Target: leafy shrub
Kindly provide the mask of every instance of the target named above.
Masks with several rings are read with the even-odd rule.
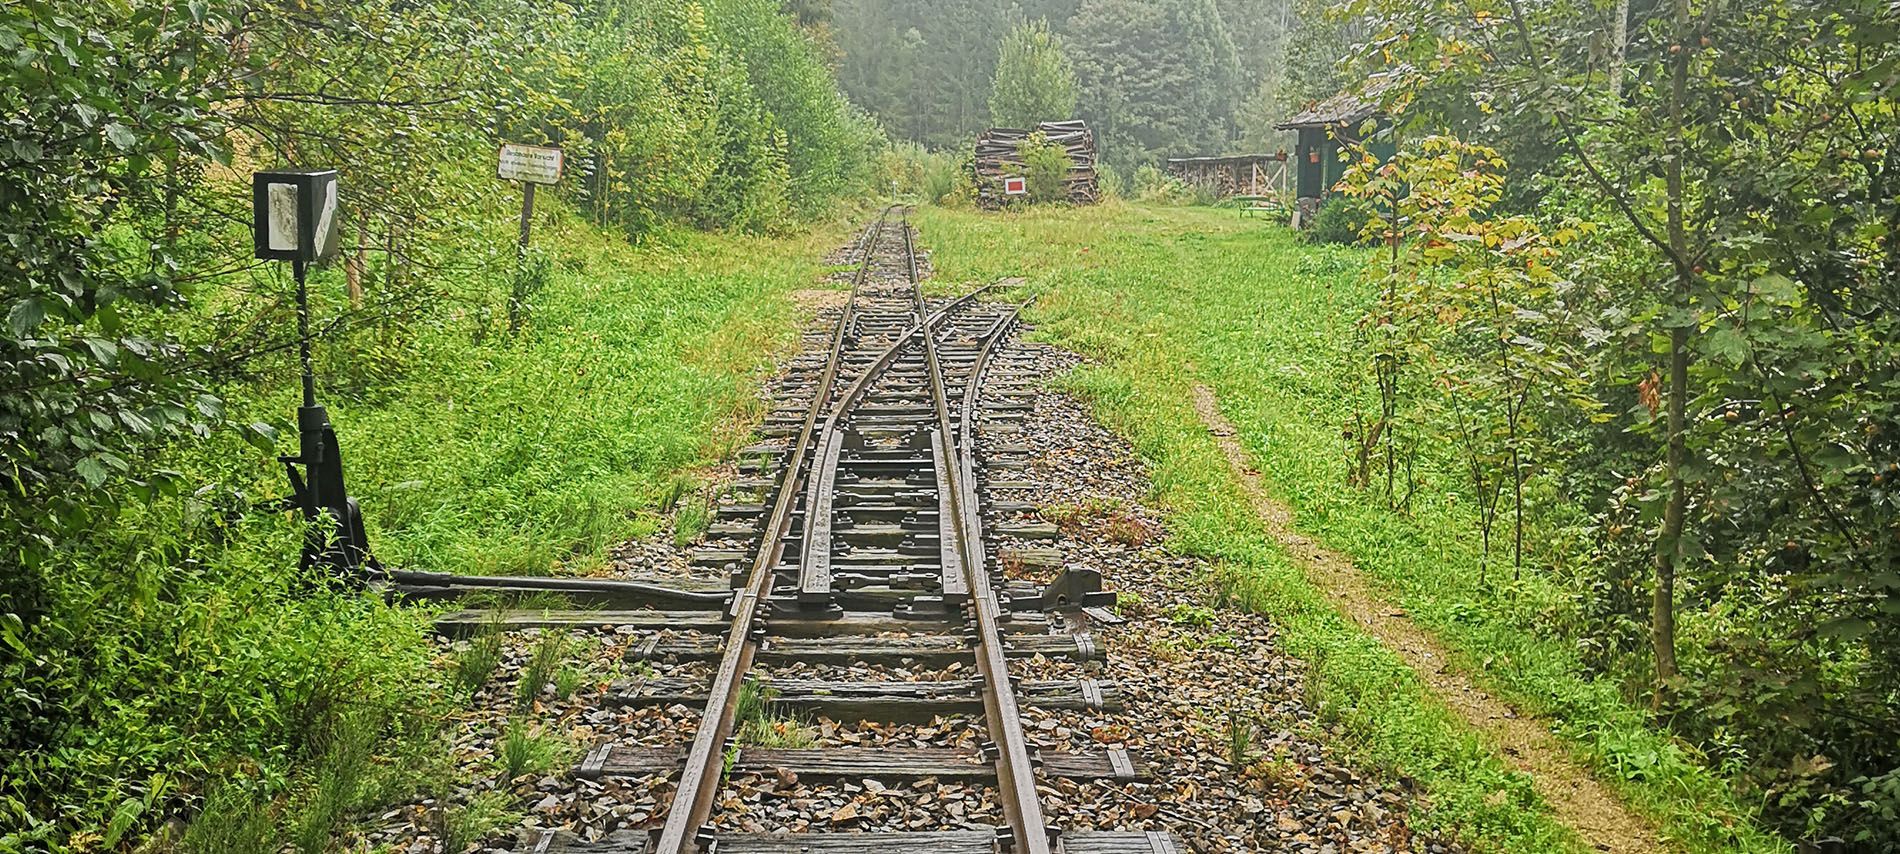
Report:
[[[1368,217],[1360,203],[1348,197],[1336,195],[1323,200],[1306,231],[1305,239],[1311,243],[1327,245],[1359,245],[1365,243],[1361,232],[1368,221]]]
[[[901,196],[916,197],[931,203],[943,203],[954,199],[964,187],[970,185],[971,156],[968,152],[958,153],[932,151],[914,143],[895,143],[881,152],[866,195],[882,197],[893,192]]]
[[[1039,204],[1069,201],[1066,182],[1073,163],[1062,146],[1049,142],[1039,131],[1031,135],[1021,143],[1019,149],[1024,162],[1023,172],[1030,202]]]
[[[1151,165],[1143,165],[1136,168],[1133,182],[1135,199],[1143,202],[1167,204],[1184,204],[1191,200],[1193,192],[1186,184]]]

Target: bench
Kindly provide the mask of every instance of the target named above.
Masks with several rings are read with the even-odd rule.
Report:
[[[1282,206],[1275,197],[1263,195],[1238,195],[1233,197],[1237,204],[1242,217],[1249,217],[1259,213],[1278,214],[1282,213]]]

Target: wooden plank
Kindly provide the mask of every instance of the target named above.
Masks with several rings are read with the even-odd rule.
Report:
[[[904,637],[775,638],[757,650],[758,661],[771,662],[845,663],[849,662],[896,663],[905,661],[941,665],[972,659],[972,649],[962,637],[947,635],[919,635]],[[1036,656],[1088,661],[1095,646],[1080,635],[1006,635],[1005,655],[1013,659]],[[718,659],[723,643],[716,637],[694,636],[671,639],[644,649],[637,647],[628,651],[628,658],[679,661],[698,661]]]
[[[467,637],[496,629],[507,631],[530,629],[578,629],[629,626],[644,630],[661,630],[715,632],[723,630],[727,624],[724,613],[717,611],[671,611],[642,609],[634,610],[466,610],[444,614],[435,621],[436,633],[451,637]]]
[[[679,579],[665,584],[615,579],[576,578],[456,576],[443,574],[396,571],[393,582],[377,585],[388,598],[403,600],[446,601],[478,596],[494,597],[504,601],[519,601],[531,598],[555,597],[577,607],[605,607],[629,609],[654,608],[665,610],[723,610],[730,596],[726,585],[716,580]]]
[[[722,854],[888,854],[893,851],[917,852],[921,854],[995,854],[996,829],[894,833],[870,833],[742,834],[722,833],[715,836],[716,850]],[[649,854],[648,833],[620,829],[595,842],[583,842],[567,831],[544,831],[532,851],[536,854]]]
[[[881,833],[839,833],[783,835],[720,835],[716,837],[717,850],[723,854],[889,854],[894,851],[929,852],[933,854],[993,854],[997,837],[995,831],[946,831],[942,832]]]
[[[859,748],[789,749],[741,748],[732,764],[735,771],[745,773],[788,772],[802,779],[830,780],[868,778],[897,781],[933,778],[948,780],[993,780],[996,769],[977,752],[944,748]],[[685,753],[676,747],[602,746],[595,748],[572,773],[583,780],[604,777],[644,777],[675,772]],[[1048,776],[1084,780],[1145,781],[1152,778],[1145,765],[1131,761],[1123,750],[1104,753],[1044,753],[1042,772]]]
[[[761,686],[774,694],[773,708],[788,713],[825,716],[838,720],[866,720],[896,722],[928,721],[935,716],[982,713],[983,708],[974,679],[939,682],[832,682],[813,680],[760,680]],[[1126,704],[1118,687],[1112,682],[1056,680],[1029,680],[1022,683],[1018,692],[1024,704],[1046,709],[1089,711],[1120,711]],[[701,704],[707,697],[706,685],[698,680],[660,678],[640,680],[619,680],[610,685],[604,702],[635,707]]]
[[[1061,850],[1069,854],[1185,854],[1188,850],[1170,833],[1162,831],[1141,831],[1135,832],[1116,831],[1112,832],[1078,832],[1064,833],[1061,837]]]
[[[466,610],[446,614],[436,620],[436,632],[453,637],[467,637],[497,627],[502,630],[541,628],[581,629],[629,626],[642,630],[666,630],[722,633],[729,624],[724,614],[716,611],[612,610],[553,610],[515,609],[511,610]],[[813,638],[912,632],[938,624],[934,621],[899,618],[887,612],[855,611],[836,619],[808,619],[785,613],[775,614],[768,620],[773,635],[790,638]],[[1047,616],[1037,611],[1016,613],[1007,629],[1012,634],[1046,634],[1048,626]]]

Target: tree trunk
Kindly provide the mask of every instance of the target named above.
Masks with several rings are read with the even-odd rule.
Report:
[[[1613,13],[1611,40],[1611,52],[1608,72],[1610,93],[1614,99],[1621,100],[1626,63],[1628,44],[1629,0],[1617,0]]]
[[[1654,649],[1657,682],[1651,708],[1660,711],[1668,698],[1669,684],[1679,674],[1675,652],[1674,586],[1686,513],[1686,487],[1681,472],[1686,454],[1685,432],[1688,364],[1688,331],[1686,327],[1672,330],[1667,415],[1666,475],[1668,480],[1668,492],[1655,557],[1656,578],[1652,598],[1651,630]]]
[[[1657,680],[1652,708],[1660,711],[1668,700],[1669,685],[1678,674],[1675,652],[1674,584],[1682,553],[1680,544],[1684,528],[1687,496],[1682,471],[1686,456],[1686,406],[1688,397],[1689,325],[1679,325],[1670,330],[1670,365],[1668,385],[1666,463],[1667,497],[1655,557],[1656,574],[1651,617]],[[1671,71],[1666,148],[1673,156],[1667,158],[1664,167],[1668,239],[1676,276],[1675,298],[1677,307],[1688,311],[1693,283],[1697,273],[1692,263],[1685,214],[1685,184],[1682,165],[1684,150],[1684,118],[1690,60],[1693,52],[1689,0],[1674,0],[1675,41]]]

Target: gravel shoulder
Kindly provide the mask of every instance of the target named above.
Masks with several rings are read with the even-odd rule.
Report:
[[[1107,654],[1105,663],[1081,665],[1030,659],[1017,663],[1019,676],[1039,678],[1085,674],[1118,684],[1127,702],[1121,712],[1030,711],[1026,726],[1045,752],[1124,748],[1152,769],[1152,783],[1052,780],[1043,787],[1052,825],[1074,830],[1171,830],[1196,851],[1439,852],[1459,850],[1450,843],[1415,832],[1406,819],[1419,793],[1406,781],[1382,780],[1341,760],[1326,745],[1332,734],[1310,706],[1302,663],[1280,652],[1271,620],[1222,603],[1208,563],[1169,551],[1167,523],[1150,502],[1149,474],[1126,442],[1094,421],[1085,405],[1051,387],[1051,382],[1081,362],[1080,357],[1049,345],[1015,341],[1001,359],[1043,379],[1035,385],[1026,431],[1001,437],[1028,446],[1029,468],[1009,475],[1008,499],[1033,503],[1058,532],[1053,539],[990,538],[1008,575],[1045,581],[1057,566],[1094,568],[1123,596],[1117,610],[1127,622],[1096,628]],[[1010,559],[1012,553],[1040,556],[1036,561]]]

